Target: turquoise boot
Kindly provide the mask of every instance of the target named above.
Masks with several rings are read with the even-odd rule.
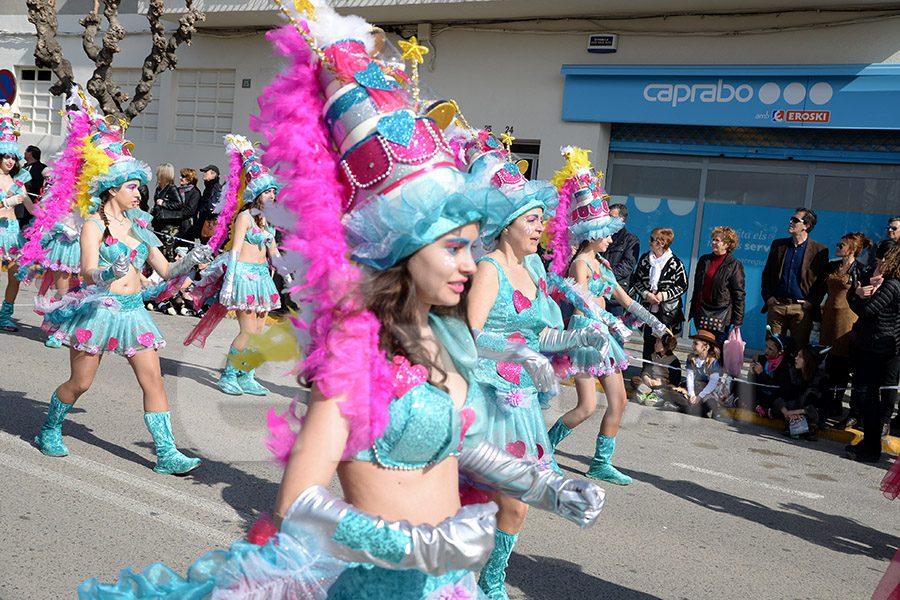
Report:
[[[562,418],[559,418],[548,432],[548,436],[551,446],[551,451],[554,451],[558,444],[571,434],[573,430],[567,427],[564,423]]]
[[[611,458],[615,448],[615,438],[598,434],[596,445],[596,451],[586,475],[588,478],[606,481],[618,485],[628,485],[632,483],[632,478],[620,472],[610,464]]]
[[[254,369],[247,372],[239,371],[237,377],[237,381],[240,388],[244,393],[261,396],[267,395],[270,391],[268,389],[255,380],[254,374],[255,370]]]
[[[243,394],[243,390],[238,381],[238,376],[239,372],[226,357],[226,365],[217,383],[218,387],[227,394],[235,395],[239,395]],[[229,350],[229,355],[237,354],[238,352],[232,345]]]
[[[12,332],[18,331],[18,327],[11,318],[14,310],[14,303],[3,301],[2,306],[0,309],[0,329]]]
[[[34,441],[39,447],[42,453],[49,456],[58,457],[68,456],[69,451],[62,439],[61,430],[62,423],[72,407],[72,404],[64,404],[58,398],[55,390],[51,397],[51,401],[48,410],[47,416],[39,432]]]
[[[189,458],[181,453],[175,446],[171,428],[170,413],[166,412],[144,412],[144,421],[153,439],[156,449],[157,463],[153,471],[164,474],[185,474],[201,465],[201,460],[197,458]]]
[[[62,341],[56,338],[54,334],[50,334],[45,342],[45,346],[49,348],[58,348],[62,347]]]
[[[495,538],[495,547],[487,562],[481,570],[481,574],[477,584],[484,591],[489,600],[509,600],[505,584],[506,570],[513,547],[518,538],[518,534],[510,535],[497,528]]]

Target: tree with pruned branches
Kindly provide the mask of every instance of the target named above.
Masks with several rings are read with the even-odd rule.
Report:
[[[150,0],[147,13],[152,39],[151,49],[143,62],[140,79],[131,98],[111,79],[110,73],[116,53],[120,51],[119,45],[126,33],[118,18],[121,0],[102,0],[103,8],[101,17],[100,0],[94,0],[92,10],[78,22],[84,27],[82,40],[85,53],[95,65],[93,74],[84,87],[97,101],[104,114],[129,121],[142,112],[152,100],[151,90],[158,76],[166,70],[174,70],[177,66],[176,50],[182,43],[191,44],[191,37],[196,31],[194,24],[205,19],[205,14],[193,7],[193,0],[185,0],[188,11],[179,19],[178,28],[168,36],[161,18],[165,11],[164,0]],[[35,25],[37,36],[35,63],[38,68],[50,68],[59,79],[49,90],[55,95],[66,95],[75,81],[71,62],[64,57],[62,49],[56,38],[58,27],[55,0],[26,0],[30,22]],[[101,30],[103,17],[108,25],[98,46],[96,39]]]

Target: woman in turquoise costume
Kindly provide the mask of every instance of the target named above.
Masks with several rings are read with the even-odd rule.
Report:
[[[77,208],[86,218],[79,237],[84,281],[94,284],[60,298],[37,298],[36,308],[45,318],[45,329],[70,348],[71,373],[69,379],[53,392],[47,416],[35,440],[42,453],[59,458],[69,453],[61,434],[62,422],[76,400],[90,388],[104,352],[124,355],[129,362],[143,391],[144,420],[156,446],[157,465],[153,469],[160,473],[183,474],[199,466],[199,459],[186,457],[176,449],[172,435],[168,403],[161,376],[158,352],[166,343],[143,304],[140,271],[146,261],[165,277],[173,278],[210,259],[208,247],[197,247],[178,263],[168,264],[159,250],[160,242],[149,228],[151,216],[137,208],[140,199],[139,186],[148,182],[150,174],[146,165],[132,157],[119,129],[110,126],[99,116],[93,120],[91,138],[84,141],[81,156],[84,163],[78,183]]]
[[[570,363],[569,374],[574,375],[578,404],[557,421],[548,433],[553,450],[573,429],[592,415],[596,407],[595,377],[600,381],[607,399],[607,406],[596,442],[596,449],[586,476],[620,485],[629,485],[633,480],[610,465],[616,438],[627,401],[622,372],[628,365],[628,355],[622,346],[632,332],[625,324],[606,311],[603,305],[606,299],[613,298],[636,318],[649,324],[657,337],[667,332],[666,327],[645,308],[630,298],[617,284],[610,265],[598,255],[609,247],[611,235],[623,227],[622,221],[609,215],[607,201],[609,197],[600,186],[583,149],[567,147],[562,150],[568,164],[553,178],[568,209],[560,213],[551,225],[555,231],[552,270],[559,274],[565,272],[564,264],[569,263],[568,274],[591,316],[577,308],[582,304],[575,298],[576,310],[569,323],[569,329],[576,330],[594,325],[606,328],[612,333],[605,351],[588,348],[577,349],[569,353]],[[578,245],[574,257],[569,261],[571,253],[569,235],[573,236]]]
[[[533,463],[539,469],[560,471],[552,458],[541,408],[559,391],[553,370],[543,353],[553,353],[577,347],[605,345],[605,333],[591,327],[581,331],[565,332],[560,308],[548,293],[545,270],[536,250],[543,232],[542,220],[553,215],[559,199],[552,185],[546,182],[525,180],[516,164],[508,159],[508,154],[488,132],[480,132],[467,143],[457,143],[465,154],[472,173],[486,172],[509,199],[509,211],[495,219],[482,235],[486,247],[495,249],[479,260],[469,299],[468,315],[480,356],[475,374],[485,396],[487,423],[485,437],[491,443]],[[479,585],[491,600],[508,598],[505,586],[505,571],[510,553],[526,517],[528,505],[515,498],[500,494],[494,499],[498,506],[496,546],[480,577]]]
[[[270,32],[269,37],[292,64],[262,94],[259,128],[269,138],[264,158],[285,184],[279,202],[297,224],[286,228],[285,247],[296,249],[297,299],[311,310],[290,322],[293,333],[305,336],[301,377],[312,386],[300,434],[292,433],[293,408],[282,419],[270,414],[270,447],[287,464],[275,505],[277,534],[260,547],[238,541],[230,550],[213,552],[193,565],[186,579],[157,564],[138,574],[124,570],[116,587],[90,580],[80,587],[80,599],[99,598],[121,590],[120,598],[254,598],[447,600],[480,597],[474,575],[491,551],[495,525],[493,504],[460,507],[459,473],[481,485],[499,487],[587,526],[598,516],[604,495],[595,485],[569,481],[483,442],[483,401],[474,377],[477,353],[460,303],[475,267],[470,252],[480,227],[506,199],[456,170],[439,128],[396,88],[390,109],[375,101],[369,92],[384,86],[384,64],[369,56],[376,35],[362,19],[336,16],[326,5],[316,4],[317,21],[292,13],[298,25]],[[383,165],[373,185],[342,187],[338,172],[360,182],[360,166],[373,163],[373,153],[394,143],[375,128],[373,116],[412,120],[412,137],[397,150],[408,162]],[[326,126],[324,104],[334,93],[352,94],[361,106]],[[327,491],[335,472],[340,480],[343,499]],[[342,148],[343,133],[355,131],[356,142]],[[305,151],[298,153],[295,140],[308,140]],[[322,54],[310,57],[310,44]]]
[[[235,311],[240,330],[230,345],[229,357],[217,384],[223,392],[233,395],[248,394],[265,395],[270,391],[255,379],[255,369],[237,369],[233,356],[246,351],[252,336],[262,334],[268,313],[281,307],[280,295],[272,277],[269,261],[281,256],[275,241],[275,229],[267,220],[265,212],[275,201],[281,185],[259,161],[253,146],[245,137],[232,134],[224,138],[232,169],[219,211],[218,225],[210,243],[215,250],[231,235],[225,246],[225,250],[195,286],[195,308],[199,308],[210,296],[217,295],[217,302],[188,337],[187,344],[198,338],[202,344],[227,311]]]
[[[31,174],[20,166],[19,161],[24,159],[21,148],[17,142],[19,115],[12,112],[7,103],[0,107],[0,260],[7,269],[8,282],[0,311],[0,330],[16,332],[18,328],[12,318],[15,302],[19,289],[19,280],[14,276],[18,268],[17,258],[25,242],[15,215],[15,206],[23,204],[30,213],[33,206],[24,184],[31,180]]]

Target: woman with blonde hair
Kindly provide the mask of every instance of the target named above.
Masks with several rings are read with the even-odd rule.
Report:
[[[175,238],[179,236],[184,202],[174,182],[175,174],[174,166],[169,163],[159,164],[156,170],[157,185],[150,213],[153,217],[156,231],[163,235],[162,246],[163,254],[169,262],[176,260],[175,248],[177,244]]]
[[[651,231],[649,251],[640,257],[632,277],[632,295],[638,298],[642,304],[677,336],[683,328],[684,314],[681,297],[687,289],[688,284],[683,262],[671,251],[671,245],[674,240],[674,232],[669,228],[656,228]],[[643,360],[649,360],[655,348],[656,337],[649,327],[644,327]]]

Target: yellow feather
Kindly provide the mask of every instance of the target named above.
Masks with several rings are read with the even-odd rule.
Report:
[[[91,197],[87,189],[92,179],[109,171],[113,161],[105,152],[90,142],[90,135],[80,139],[82,146],[82,157],[84,164],[78,179],[75,203],[83,217],[88,216],[92,203]]]
[[[576,174],[577,171],[591,168],[591,163],[588,157],[590,150],[586,150],[578,147],[573,147],[565,154],[566,164],[563,168],[556,172],[549,182],[558,189],[561,189],[567,180]]]

